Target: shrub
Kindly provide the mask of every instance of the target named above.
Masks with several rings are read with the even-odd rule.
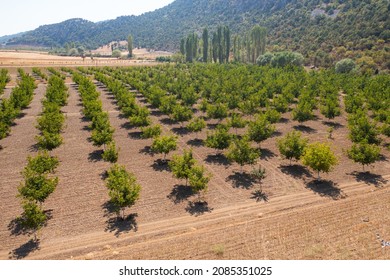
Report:
[[[127,171],[124,166],[120,166],[116,164],[107,171],[106,187],[107,187],[109,191],[110,201],[115,207],[118,215],[122,212],[122,219],[126,218],[125,217],[125,208],[133,206],[138,199],[140,195],[141,187],[137,182],[135,175]]]
[[[356,70],[356,64],[352,59],[346,58],[348,59],[344,59],[336,63],[335,69],[336,73],[349,73],[355,70]]]
[[[277,144],[279,151],[283,157],[289,160],[290,160],[290,166],[291,164],[291,160],[294,159],[298,161],[299,160],[300,160],[307,146],[308,141],[307,139],[303,139],[300,132],[294,131],[289,133],[285,136],[285,137],[278,140]]]
[[[52,150],[59,147],[63,143],[63,139],[61,135],[56,133],[52,133],[44,131],[41,136],[36,136],[37,144],[40,149]]]
[[[177,138],[174,136],[161,136],[156,138],[155,138],[151,148],[153,152],[161,154],[164,154],[164,160],[166,160],[166,157],[168,153],[177,149]]]
[[[59,161],[57,157],[50,156],[50,154],[46,151],[43,152],[40,152],[37,156],[33,157],[29,156],[28,159],[28,163],[25,169],[25,173],[29,173],[31,172],[37,174],[54,173],[55,169],[59,166]]]
[[[119,152],[116,146],[115,142],[110,142],[112,143],[109,143],[105,151],[103,152],[102,156],[103,160],[108,161],[106,162],[116,163],[118,159],[119,155]]]
[[[161,126],[159,125],[154,125],[156,126],[152,126],[144,128],[141,129],[142,133],[142,138],[147,139],[149,139],[157,137],[161,135],[162,131]]]

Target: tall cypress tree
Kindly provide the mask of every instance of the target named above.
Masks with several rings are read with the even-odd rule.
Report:
[[[230,31],[229,27],[225,26],[224,30],[224,34],[225,52],[225,62],[229,62],[230,51],[231,45],[231,38]]]
[[[224,59],[224,55],[223,40],[223,30],[222,26],[219,26],[217,31],[218,45],[218,58],[220,63],[223,63]]]
[[[257,58],[265,52],[266,36],[266,29],[263,27],[257,26],[253,27],[253,28],[251,32],[252,50],[252,63],[256,63]]]
[[[180,51],[182,55],[185,55],[186,53],[186,41],[183,37],[181,40],[180,47]]]
[[[209,34],[207,29],[206,27],[203,31],[203,62],[207,63],[208,61],[208,57],[209,41]]]
[[[198,45],[199,39],[196,33],[194,33],[190,36],[192,36],[192,53],[193,51],[192,55],[194,61],[194,58],[196,61],[198,54]]]
[[[213,34],[212,44],[212,48],[213,58],[214,63],[216,63],[218,59],[218,50],[219,46],[218,41],[218,35],[215,31]]]
[[[186,62],[193,62],[193,43],[192,41],[193,39],[191,35],[190,34],[187,38],[186,43]]]
[[[129,58],[133,57],[133,38],[130,34],[128,37],[128,52],[129,52],[128,56]]]

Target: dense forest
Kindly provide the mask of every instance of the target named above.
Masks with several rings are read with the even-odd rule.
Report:
[[[8,45],[37,45],[55,48],[71,42],[89,49],[93,49],[99,46],[107,44],[113,41],[126,40],[130,33],[134,38],[134,46],[163,50],[177,51],[180,47],[180,40],[190,32],[194,32],[201,36],[203,30],[206,26],[211,32],[215,32],[220,25],[225,25],[229,27],[233,36],[249,30],[255,25],[260,25],[267,28],[267,48],[271,51],[279,51],[288,50],[302,53],[307,60],[306,64],[314,64],[322,66],[329,66],[343,58],[355,58],[359,64],[369,67],[376,65],[383,69],[390,69],[389,49],[390,32],[389,1],[385,0],[273,0],[216,0],[212,1],[200,0],[176,0],[171,4],[161,9],[138,16],[123,16],[113,20],[95,23],[80,19],[72,19],[58,24],[42,26],[35,30],[26,33],[9,41]]]

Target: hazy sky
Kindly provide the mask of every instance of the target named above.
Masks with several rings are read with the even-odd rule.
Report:
[[[163,7],[173,2],[175,0],[95,0],[67,0],[63,1],[45,0],[4,0],[1,4],[0,27],[0,36],[13,34],[25,31],[33,30],[41,25],[56,23],[72,18],[81,18],[96,22],[109,19],[113,19],[119,16],[126,15],[137,15]]]

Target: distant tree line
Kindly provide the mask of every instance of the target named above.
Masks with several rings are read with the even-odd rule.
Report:
[[[245,36],[236,35],[232,38],[230,28],[226,26],[219,26],[216,31],[211,34],[207,28],[204,28],[201,38],[197,33],[191,33],[185,38],[181,38],[180,49],[180,53],[183,55],[186,62],[192,62],[196,61],[220,63],[227,63],[232,60],[237,62],[252,63],[256,63],[256,61],[260,55],[264,54],[266,46],[267,34],[266,28],[259,26],[255,26],[249,33],[244,35]]]

